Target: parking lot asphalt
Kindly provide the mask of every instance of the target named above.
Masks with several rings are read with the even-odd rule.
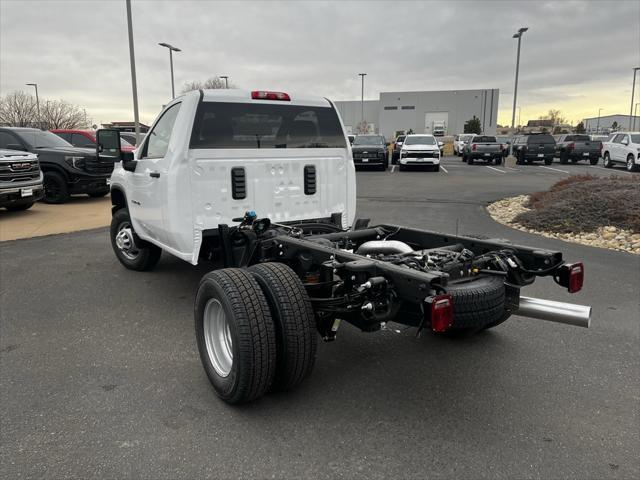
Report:
[[[492,221],[485,211],[486,203],[503,197],[541,190],[573,172],[607,175],[611,172],[584,165],[523,166],[513,170],[500,166],[467,166],[454,157],[445,159],[441,172],[358,172],[358,214],[376,223],[387,222],[448,232],[510,239],[517,243],[561,250],[567,259],[585,261],[585,289],[571,296],[546,278],[525,289],[526,295],[593,305],[592,329],[584,329],[518,317],[485,334],[454,340],[425,335],[416,339],[415,331],[362,333],[345,324],[334,343],[320,345],[314,374],[294,392],[269,395],[250,405],[232,408],[217,399],[199,362],[193,327],[193,301],[197,285],[207,266],[193,267],[165,254],[156,271],[148,273],[126,271],[114,258],[105,229],[0,243],[1,322],[0,328],[0,478],[48,477],[115,478],[423,478],[640,478],[639,399],[640,256],[578,245],[513,230]]]

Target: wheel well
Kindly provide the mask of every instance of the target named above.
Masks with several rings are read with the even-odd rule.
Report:
[[[50,165],[44,164],[46,165],[40,164],[40,168],[43,173],[50,172],[58,173],[58,174],[62,175],[64,179],[68,182],[69,178],[67,174],[63,169],[56,166]]]
[[[111,192],[112,214],[119,210],[127,207],[127,203],[125,194],[119,189],[112,189]]]

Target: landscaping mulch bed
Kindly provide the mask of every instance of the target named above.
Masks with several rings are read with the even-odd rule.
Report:
[[[640,176],[631,176],[627,177],[615,176],[605,178],[588,175],[577,175],[565,179],[555,184],[548,191],[533,193],[524,207],[531,209],[516,216],[514,220],[525,227],[537,230],[545,230],[561,233],[594,232],[600,227],[611,226],[640,234]]]
[[[547,191],[503,199],[490,205],[486,208],[494,220],[517,229],[567,241],[605,248],[620,250],[640,254],[640,176],[625,177],[613,176],[609,178],[597,177],[589,175],[577,175],[565,179],[555,184]]]

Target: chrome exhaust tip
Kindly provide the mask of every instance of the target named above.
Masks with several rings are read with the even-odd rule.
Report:
[[[515,314],[522,316],[560,323],[587,328],[589,328],[590,324],[592,307],[543,299],[521,296],[519,302],[519,307]]]

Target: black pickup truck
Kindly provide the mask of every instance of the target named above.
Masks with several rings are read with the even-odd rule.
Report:
[[[570,161],[575,163],[581,160],[588,160],[592,166],[598,163],[602,150],[602,142],[597,140],[591,140],[590,135],[578,134],[566,134],[561,136],[557,139],[556,152],[561,164],[566,164]]]
[[[44,176],[44,201],[48,203],[65,203],[71,194],[87,194],[92,197],[101,197],[109,193],[110,178],[114,164],[113,159],[98,158],[95,149],[76,148],[58,136],[53,133],[32,128],[2,127],[0,131],[0,148],[4,149],[30,152],[38,155],[40,166]]]
[[[356,167],[361,166],[375,166],[384,172],[388,167],[388,144],[383,135],[357,135],[352,144],[352,150],[354,163]]]
[[[556,143],[554,138],[549,134],[529,134],[516,137],[512,146],[512,151],[517,160],[517,164],[522,165],[526,163],[531,163],[535,161],[544,161],[545,165],[549,165],[553,163],[553,159],[556,152]]]

